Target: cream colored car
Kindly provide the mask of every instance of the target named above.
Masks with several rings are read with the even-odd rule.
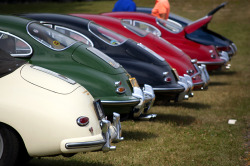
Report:
[[[120,120],[119,114],[114,113],[114,125],[111,125],[110,121],[105,120],[100,101],[95,101],[89,92],[83,87],[74,81],[68,78],[46,69],[28,64],[24,64],[16,69],[12,72],[0,78],[0,165],[13,165],[24,161],[30,157],[55,155],[62,154],[68,155],[80,152],[85,152],[101,150],[105,152],[117,148],[111,145],[111,140],[118,141],[122,140]]]

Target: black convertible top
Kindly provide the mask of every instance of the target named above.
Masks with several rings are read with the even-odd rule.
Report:
[[[21,66],[22,65],[26,63],[26,61],[24,60],[16,59],[9,54],[4,51],[0,49],[0,77],[2,77],[11,73]]]

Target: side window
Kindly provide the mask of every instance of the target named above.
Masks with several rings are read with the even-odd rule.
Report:
[[[59,32],[63,33],[63,34],[67,35],[67,36],[72,38],[83,43],[92,47],[94,46],[93,42],[87,37],[84,35],[78,32],[71,29],[55,25],[54,29]]]
[[[26,57],[31,55],[32,53],[32,49],[30,45],[26,42],[20,38],[16,36],[6,32],[0,31],[0,49],[4,50],[5,51],[12,55],[10,56],[17,57]]]
[[[122,19],[122,21],[128,24],[133,25],[133,21],[128,19]]]
[[[159,30],[155,27],[147,23],[139,21],[134,20],[133,22],[133,26],[135,26],[147,32],[150,32],[154,34],[154,35],[161,36],[161,34],[160,30]]]

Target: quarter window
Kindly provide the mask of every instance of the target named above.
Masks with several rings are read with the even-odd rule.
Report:
[[[143,37],[144,37],[150,32],[147,32],[139,28],[127,23],[128,22],[124,22],[123,19],[121,22],[124,27],[137,35]]]
[[[154,35],[161,36],[161,34],[160,30],[155,27],[154,26],[147,23],[135,20],[122,20],[126,22],[126,23],[130,23],[129,24],[139,28],[142,30],[144,30],[144,31],[153,33]]]
[[[158,24],[165,29],[173,33],[178,33],[182,31],[183,29],[182,25],[174,21],[169,19],[167,20],[165,20],[157,18],[156,20],[157,24]]]
[[[52,29],[41,25],[36,23],[32,23],[28,25],[28,33],[35,39],[39,42],[48,47],[54,50],[61,51],[59,50],[63,50],[69,47],[75,43],[77,42],[77,41]]]
[[[74,39],[83,43],[92,47],[94,46],[93,42],[87,37],[84,35],[78,32],[71,29],[59,26],[56,25],[54,29],[57,31],[62,33]]]
[[[20,38],[14,35],[7,32],[1,31],[0,32],[0,49],[3,50],[11,55],[11,56],[16,57],[26,57],[31,55],[32,53],[32,49],[30,45],[26,42]]]
[[[97,37],[108,44],[113,46],[117,46],[123,44],[127,39],[127,38],[107,29],[96,24],[92,22],[90,22],[89,25],[89,31]]]
[[[93,42],[87,37],[84,35],[78,32],[68,28],[56,25],[52,25],[52,24],[44,22],[39,22],[46,26],[51,28],[59,32],[64,34],[65,35],[74,39],[83,43],[92,47],[94,46]],[[54,28],[52,27],[54,26]]]

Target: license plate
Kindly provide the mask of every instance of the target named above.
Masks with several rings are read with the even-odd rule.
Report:
[[[139,87],[139,85],[136,79],[133,77],[134,78],[129,78],[130,82],[133,88],[134,87]]]
[[[180,81],[178,73],[175,68],[172,68],[172,70],[174,74],[174,75],[178,81],[179,79]]]
[[[99,120],[103,120],[101,119],[105,118],[105,116],[101,102],[101,100],[97,99],[99,100],[95,100],[94,103],[94,105],[97,116]]]

